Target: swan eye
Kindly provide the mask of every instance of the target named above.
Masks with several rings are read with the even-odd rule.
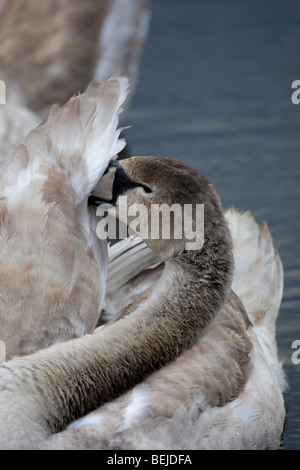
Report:
[[[151,188],[145,185],[142,185],[142,187],[146,193],[152,193],[153,192]]]

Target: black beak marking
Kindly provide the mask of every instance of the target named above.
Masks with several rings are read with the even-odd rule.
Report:
[[[110,167],[113,166],[117,167],[115,172],[113,184],[112,195],[112,200],[99,199],[99,197],[92,195],[89,197],[88,202],[91,205],[98,206],[102,204],[106,204],[109,203],[113,205],[115,204],[119,196],[123,194],[128,190],[137,187],[143,187],[146,193],[150,193],[153,191],[149,187],[143,184],[132,181],[125,172],[122,167],[118,166],[115,162],[111,162],[107,168],[104,173],[104,175],[108,173]]]

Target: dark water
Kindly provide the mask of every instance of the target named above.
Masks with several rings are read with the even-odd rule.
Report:
[[[222,199],[224,207],[234,206],[241,211],[250,210],[258,221],[267,221],[283,262],[285,273],[285,289],[277,327],[279,355],[284,364],[290,388],[285,394],[287,417],[282,449],[300,449],[300,366],[292,363],[292,342],[300,339],[300,258],[299,253],[300,209],[300,105],[294,105],[291,100],[293,80],[300,80],[300,1],[254,0],[249,1],[225,0],[221,1],[197,0],[153,0],[152,26],[142,62],[138,86],[126,121],[134,127],[126,131],[131,153],[137,155],[173,156],[186,162],[213,182]]]

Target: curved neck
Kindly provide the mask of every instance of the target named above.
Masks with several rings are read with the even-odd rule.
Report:
[[[121,320],[94,334],[67,343],[57,344],[46,350],[40,351],[31,356],[13,360],[1,366],[3,370],[0,375],[0,445],[33,447],[52,433],[62,430],[69,422],[124,393],[149,375],[177,357],[182,352],[193,345],[202,329],[210,322],[225,300],[230,288],[233,265],[231,246],[231,240],[226,230],[225,238],[220,234],[207,239],[200,252],[188,252],[176,255],[166,263],[166,268],[158,287],[137,309]]]

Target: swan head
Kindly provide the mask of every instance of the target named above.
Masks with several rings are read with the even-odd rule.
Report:
[[[96,206],[105,203],[110,203],[112,209],[107,211],[132,228],[139,228],[139,234],[154,252],[158,256],[165,261],[179,254],[197,252],[201,249],[206,238],[210,237],[217,227],[226,232],[226,224],[221,206],[220,200],[211,183],[182,162],[172,158],[150,157],[132,157],[125,160],[111,162],[105,173],[89,198],[89,203]]]

